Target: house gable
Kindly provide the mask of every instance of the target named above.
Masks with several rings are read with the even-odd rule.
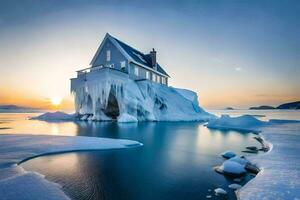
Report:
[[[170,77],[161,66],[157,63],[157,70],[154,70],[151,65],[151,59],[149,55],[147,53],[146,55],[128,45],[117,39],[107,33],[105,37],[99,47],[90,64],[91,66],[95,66],[103,64],[103,58],[102,54],[104,50],[105,52],[107,51],[102,49],[107,45],[103,45],[105,44],[109,41],[113,44],[120,53],[127,59],[126,68],[128,71],[128,64],[130,62],[140,66],[166,77]]]
[[[109,35],[107,35],[102,42],[91,62],[90,65],[93,67],[101,65],[106,66],[111,66],[113,63],[113,67],[117,69],[121,70],[121,62],[125,65],[125,69],[127,72],[128,66],[128,58],[116,45],[110,38]],[[108,60],[107,60],[107,51],[109,51],[110,57],[109,55],[110,59]]]

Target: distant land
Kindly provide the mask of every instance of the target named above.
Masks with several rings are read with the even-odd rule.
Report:
[[[234,110],[234,108],[230,107],[226,107],[225,110]]]
[[[285,103],[280,105],[276,107],[266,105],[255,107],[251,107],[248,109],[253,110],[259,110],[274,109],[300,109],[300,101],[296,101],[296,102]]]
[[[273,109],[277,109],[274,107],[266,105],[261,105],[263,106],[253,107],[248,108],[251,110],[262,110]]]
[[[31,112],[29,113],[35,112],[39,112],[43,111],[41,109],[26,107],[14,105],[0,105],[0,113],[22,113]]]

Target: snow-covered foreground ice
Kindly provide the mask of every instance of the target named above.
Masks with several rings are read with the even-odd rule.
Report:
[[[291,199],[300,199],[300,158],[299,154],[300,150],[300,121],[282,120],[272,120],[265,122],[258,120],[251,116],[232,117],[224,116],[223,117],[213,120],[208,123],[207,127],[212,128],[224,129],[245,130],[259,132],[263,136],[266,143],[271,147],[269,153],[254,155],[248,158],[251,162],[257,164],[262,169],[258,175],[239,190],[237,194],[241,200],[265,199],[267,200],[280,199],[284,200]]]
[[[142,144],[138,142],[129,140],[113,139],[104,138],[84,137],[78,136],[74,137],[56,136],[43,136],[21,135],[0,135],[0,199],[7,200],[15,199],[16,200],[50,200],[69,199],[58,184],[48,181],[41,175],[34,172],[28,172],[17,164],[28,159],[42,155],[57,153],[76,151],[96,150],[113,149],[117,149],[141,146]]]

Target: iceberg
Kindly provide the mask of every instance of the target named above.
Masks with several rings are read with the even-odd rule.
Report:
[[[56,111],[58,112],[47,112],[38,116],[29,118],[33,120],[52,121],[72,121],[76,119],[74,114],[69,114],[62,112]]]
[[[258,133],[259,132],[258,128],[266,124],[266,122],[259,120],[254,117],[250,115],[244,115],[236,117],[231,117],[228,115],[221,115],[221,117],[212,119],[208,122],[207,127],[213,129],[232,130],[245,131],[250,132],[254,132]]]
[[[71,90],[75,98],[75,104],[76,114],[82,116],[87,115],[92,116],[92,120],[105,121],[108,119],[122,122],[129,121],[153,121],[207,121],[215,116],[207,112],[199,106],[197,93],[189,90],[174,88],[169,86],[153,82],[149,80],[144,80],[136,81],[128,78],[128,74],[123,73],[119,71],[108,68],[104,68],[99,71],[92,71],[86,74],[86,79],[78,78],[72,79],[71,84]]]
[[[52,154],[75,151],[100,150],[129,148],[142,146],[142,144],[136,141],[117,139],[101,138],[77,136],[73,137],[61,136],[43,136],[21,135],[0,135],[0,199],[12,199],[16,200],[21,199],[39,200],[37,199],[58,200],[69,200],[69,198],[62,190],[61,186],[45,179],[43,175],[33,172],[25,171],[19,164],[29,159],[43,155]]]

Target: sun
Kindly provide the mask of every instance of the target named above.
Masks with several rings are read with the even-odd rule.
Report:
[[[52,104],[52,105],[56,106],[60,105],[60,104],[62,100],[63,99],[58,97],[54,97],[50,99]]]

